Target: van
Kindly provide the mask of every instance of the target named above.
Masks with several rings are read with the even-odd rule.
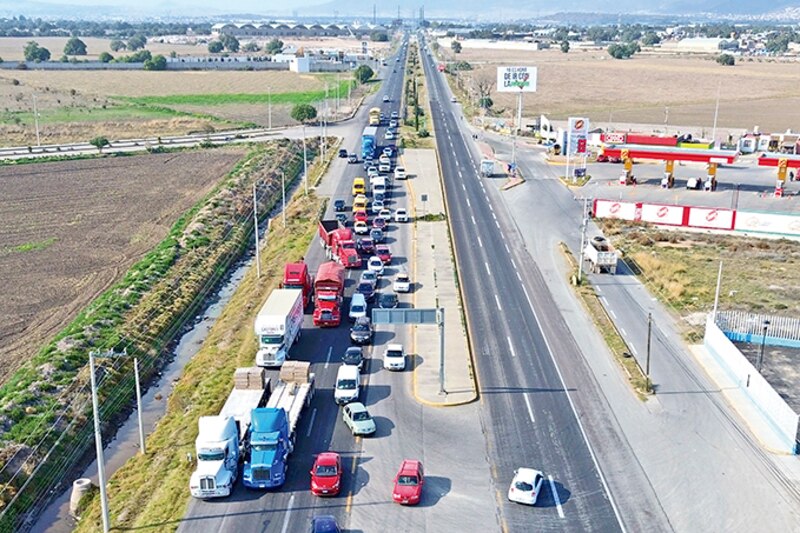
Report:
[[[364,294],[358,293],[354,293],[351,298],[349,317],[351,321],[356,321],[358,318],[367,316],[367,303]]]
[[[344,405],[358,400],[360,391],[360,378],[358,366],[345,365],[341,365],[337,373],[334,391],[334,399],[337,405]]]
[[[357,177],[353,179],[352,191],[352,195],[355,196],[359,194],[366,194],[366,190],[365,179],[362,177]]]
[[[385,196],[386,192],[386,186],[384,182],[379,182],[374,185],[373,190],[373,194],[380,194]]]

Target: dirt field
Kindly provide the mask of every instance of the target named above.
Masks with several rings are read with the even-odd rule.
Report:
[[[798,115],[792,112],[800,101],[800,62],[739,61],[734,67],[722,67],[708,57],[638,54],[628,60],[614,60],[601,50],[575,50],[565,55],[558,50],[531,51],[465,48],[457,55],[442,45],[448,58],[468,61],[477,68],[466,76],[496,78],[496,66],[519,64],[538,66],[538,91],[524,96],[524,113],[529,116],[545,114],[552,118],[562,119],[570,115],[588,116],[594,122],[627,122],[663,124],[666,117],[670,125],[712,126],[717,93],[720,98],[718,127],[750,129],[757,125],[764,131],[784,131],[789,128],[798,129]],[[492,93],[495,110],[511,117],[516,96],[508,93]]]
[[[216,150],[179,154],[164,154],[107,159],[42,164],[0,168],[0,277],[3,281],[3,305],[0,309],[0,379],[4,379],[74,317],[86,304],[116,281],[129,267],[164,237],[175,220],[218,182],[244,153],[239,150]]]

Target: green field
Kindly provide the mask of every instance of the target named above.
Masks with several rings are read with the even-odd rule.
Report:
[[[106,107],[85,108],[75,107],[64,107],[39,111],[39,121],[40,125],[78,122],[95,122],[166,119],[178,116],[184,116],[188,114],[166,108],[139,106],[128,104],[124,104]],[[0,123],[6,124],[29,125],[34,123],[34,116],[32,112],[0,112]]]

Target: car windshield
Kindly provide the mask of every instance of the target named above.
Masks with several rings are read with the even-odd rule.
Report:
[[[342,379],[337,381],[337,388],[343,390],[353,390],[356,388],[357,384],[356,380],[348,379]]]
[[[374,272],[365,271],[361,276],[363,281],[372,281],[376,280],[377,276]]]
[[[355,421],[367,421],[371,418],[368,412],[364,411],[360,412],[353,413],[352,419]]]
[[[361,313],[365,312],[364,306],[360,305],[353,305],[351,308],[351,312],[354,313]]]
[[[403,356],[402,351],[390,350],[386,352],[386,357],[393,358],[399,358]]]
[[[271,452],[277,450],[277,443],[270,443],[266,444],[253,444],[251,447],[252,451],[261,452]]]
[[[515,484],[515,488],[520,491],[529,492],[533,490],[533,486],[529,483],[524,481],[517,481]]]
[[[408,475],[402,475],[398,477],[398,485],[405,486],[414,486],[418,485],[418,481],[416,476]]]
[[[385,304],[394,304],[394,303],[396,299],[395,295],[391,294],[387,294],[389,295],[383,295],[382,298],[382,302]]]
[[[360,332],[365,332],[369,331],[369,327],[367,325],[363,324],[357,324],[353,327],[353,331]]]
[[[333,294],[322,294],[318,295],[317,299],[321,301],[336,301],[337,299],[337,295]]]
[[[280,344],[283,342],[284,336],[282,335],[261,335],[261,345],[269,345]]]
[[[337,468],[333,465],[318,465],[315,471],[315,475],[319,477],[332,477],[337,475]]]

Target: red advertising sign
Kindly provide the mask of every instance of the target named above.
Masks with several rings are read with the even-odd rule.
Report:
[[[685,206],[651,204],[643,204],[641,212],[641,220],[657,224],[668,225],[674,225],[678,226],[684,224]]]

